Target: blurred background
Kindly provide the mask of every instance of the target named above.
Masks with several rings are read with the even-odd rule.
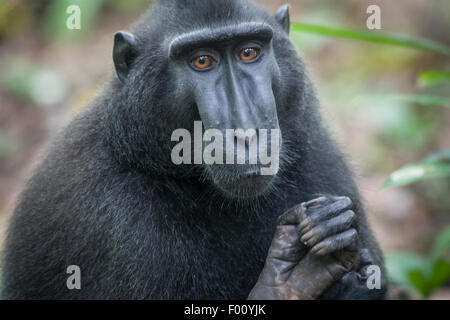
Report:
[[[394,298],[435,299],[450,299],[450,45],[450,1],[446,0],[339,0],[290,0],[293,29],[291,37],[308,66],[322,103],[323,114],[333,134],[348,155],[355,171],[366,204],[370,222],[385,253]],[[99,90],[107,77],[113,72],[111,56],[114,32],[129,27],[149,5],[150,0],[0,0],[0,247],[4,236],[7,220],[28,177],[52,139],[76,114],[80,112]],[[365,23],[370,15],[365,12],[370,4],[381,7],[381,30],[369,31]],[[73,3],[81,8],[81,30],[69,30],[65,24],[70,15],[66,10]],[[286,1],[256,0],[273,13]]]

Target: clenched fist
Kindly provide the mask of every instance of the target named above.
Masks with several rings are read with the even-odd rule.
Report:
[[[248,299],[315,299],[327,289],[330,285],[339,280],[354,267],[358,259],[357,253],[358,237],[357,231],[353,227],[355,220],[355,214],[352,210],[352,201],[347,197],[328,197],[323,196],[292,208],[279,217],[276,230],[264,268],[257,283],[250,294]]]

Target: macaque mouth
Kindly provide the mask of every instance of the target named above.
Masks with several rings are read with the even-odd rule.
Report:
[[[256,177],[261,175],[261,170],[259,169],[251,169],[246,172],[240,175],[240,178],[243,179],[247,179]]]
[[[273,181],[275,176],[269,175],[261,175],[261,166],[253,166],[243,165],[244,168],[238,168],[242,166],[229,166],[225,165],[223,166],[209,166],[208,169],[209,175],[214,183],[214,185],[220,189],[224,194],[232,197],[233,198],[252,198],[257,197],[265,193],[269,188]]]

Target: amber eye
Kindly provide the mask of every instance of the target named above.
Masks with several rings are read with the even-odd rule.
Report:
[[[246,61],[251,61],[257,58],[259,53],[259,49],[253,48],[246,48],[241,51],[239,56],[241,60]]]
[[[206,69],[213,65],[215,62],[215,61],[211,56],[203,55],[204,56],[199,56],[195,58],[192,61],[192,65],[193,63],[194,67],[201,70]]]

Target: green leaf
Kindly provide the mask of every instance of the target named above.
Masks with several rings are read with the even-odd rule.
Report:
[[[432,292],[432,290],[431,285],[422,269],[415,269],[414,270],[410,270],[407,272],[407,276],[411,283],[414,289],[418,291],[420,293],[426,298],[428,298]]]
[[[293,22],[291,25],[292,30],[298,32],[305,32],[318,34],[328,36],[338,37],[371,42],[376,43],[399,46],[403,47],[426,50],[433,51],[450,57],[450,47],[444,44],[426,39],[419,38],[403,35],[382,33],[370,31],[360,31],[344,28]]]
[[[407,287],[411,288],[415,288],[415,284],[408,275],[409,272],[415,270],[420,270],[424,273],[431,273],[431,266],[429,262],[426,258],[412,253],[404,252],[398,252],[386,255],[385,262],[388,274],[388,277],[391,282]]]
[[[449,254],[450,252],[450,226],[449,226],[445,229],[439,234],[434,243],[430,254],[431,258],[436,260],[437,259],[441,258]]]
[[[407,276],[414,288],[419,292],[426,298],[427,298],[438,288],[444,284],[450,277],[450,263],[444,260],[440,259],[432,262],[432,267],[431,272],[427,272],[427,270],[423,269],[415,269],[407,271]]]
[[[416,290],[426,298],[430,296],[435,290],[444,284],[450,277],[450,263],[447,261],[442,259],[434,260],[411,253],[406,252],[390,253],[386,257],[386,267],[388,271],[388,277],[391,282]]]
[[[384,101],[403,102],[411,104],[418,104],[424,106],[435,106],[450,107],[450,98],[439,96],[426,95],[416,94],[377,94],[373,95],[362,95],[354,101],[358,104],[362,102],[375,101]]]
[[[421,87],[425,87],[438,83],[445,82],[449,82],[450,84],[450,71],[434,70],[429,70],[421,72],[418,76],[417,81],[419,86]]]
[[[443,259],[439,259],[434,262],[432,274],[429,280],[430,293],[445,284],[450,277],[450,262],[447,261]]]
[[[406,185],[416,182],[428,179],[437,178],[446,178],[450,177],[450,163],[437,161],[432,163],[425,162],[416,164],[408,165],[392,173],[388,179],[382,187],[385,188],[397,186]]]

